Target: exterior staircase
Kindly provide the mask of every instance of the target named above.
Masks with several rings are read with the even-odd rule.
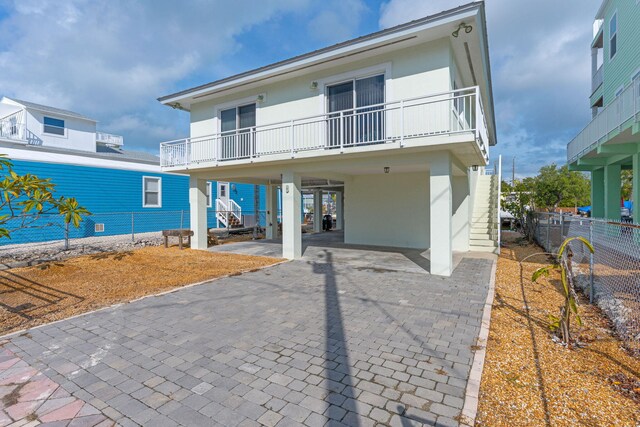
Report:
[[[499,253],[498,238],[499,229],[498,214],[498,175],[479,175],[476,187],[470,235],[470,250],[473,251]]]
[[[242,210],[240,206],[233,200],[229,199],[227,203],[220,199],[216,199],[216,216],[218,221],[222,224],[224,228],[239,228],[243,226],[242,215]]]

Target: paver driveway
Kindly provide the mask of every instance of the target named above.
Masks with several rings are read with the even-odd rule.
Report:
[[[491,260],[463,258],[450,278],[435,277],[420,271],[400,271],[363,262],[368,254],[365,250],[349,258],[340,256],[341,249],[324,248],[311,251],[304,259],[143,300],[42,327],[9,339],[3,346],[65,390],[119,424],[161,426],[177,424],[195,426],[222,425],[386,425],[454,425],[463,405],[465,389],[490,279]]]

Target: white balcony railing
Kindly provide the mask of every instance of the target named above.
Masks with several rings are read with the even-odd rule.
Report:
[[[489,142],[487,126],[478,87],[473,87],[428,96],[381,104],[299,119],[241,129],[235,131],[160,143],[161,167],[185,167],[202,163],[215,163],[234,160],[261,158],[277,155],[289,155],[293,158],[300,152],[333,150],[346,151],[352,148],[377,144],[398,143],[402,147],[406,140],[433,136],[471,133],[487,163]]]
[[[22,142],[26,142],[26,129],[24,117],[24,109],[17,112],[4,118],[0,119],[0,138]]]
[[[123,138],[122,136],[110,134],[102,132],[96,132],[96,142],[105,143],[103,144],[118,146],[122,146],[123,144]]]
[[[623,124],[632,119],[636,120],[640,120],[640,79],[635,79],[633,83],[627,86],[616,98],[603,108],[600,112],[567,146],[567,159],[570,164],[586,153],[591,151],[596,148],[599,144],[608,140],[611,133],[615,131],[620,131]]]
[[[602,85],[603,81],[603,68],[604,68],[601,64],[600,66],[594,74],[592,78],[592,94]]]

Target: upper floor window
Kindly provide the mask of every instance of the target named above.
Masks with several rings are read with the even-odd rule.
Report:
[[[144,176],[143,179],[143,207],[161,207],[161,200],[162,196],[161,191],[161,177],[148,177]]]
[[[609,59],[613,59],[617,52],[617,28],[618,30],[617,21],[617,11],[611,18],[609,22]]]
[[[65,124],[64,120],[48,117],[44,116],[44,125],[43,132],[46,133],[56,135],[65,135]]]

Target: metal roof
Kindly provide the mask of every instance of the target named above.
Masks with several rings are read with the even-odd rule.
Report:
[[[22,100],[16,98],[10,97],[6,97],[6,98],[24,106],[24,107],[55,115],[60,115],[95,122],[97,121],[81,114],[67,110],[57,108],[53,107]]]
[[[285,65],[293,64],[299,61],[306,59],[362,42],[398,32],[417,26],[440,19],[448,15],[454,14],[484,4],[484,1],[476,1],[451,9],[392,27],[362,36],[290,58],[264,66],[191,88],[158,98],[158,101],[162,102],[172,98],[183,96],[195,92],[256,74],[276,68]]]

